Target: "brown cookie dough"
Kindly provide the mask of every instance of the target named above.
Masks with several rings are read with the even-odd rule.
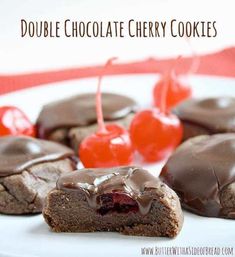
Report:
[[[72,147],[77,152],[81,141],[87,136],[96,131],[97,122],[95,100],[95,94],[89,93],[91,94],[83,94],[52,103],[44,106],[37,120],[37,134],[39,138],[43,138],[55,141]],[[110,123],[114,122],[126,128],[128,128],[137,106],[136,102],[130,98],[122,95],[107,93],[102,93],[102,106],[105,122]]]
[[[216,97],[218,98],[196,99],[190,99],[183,102],[173,109],[173,111],[179,118],[182,122],[184,129],[183,141],[192,137],[202,135],[208,135],[220,133],[226,133],[235,132],[235,98],[229,97]]]
[[[137,167],[118,167],[110,169],[87,169],[79,170],[63,176],[57,181],[57,188],[49,193],[45,207],[43,211],[44,218],[53,231],[60,232],[83,232],[106,231],[117,231],[126,235],[147,236],[159,236],[174,237],[180,232],[183,221],[183,216],[179,200],[176,194],[166,185],[147,171]]]
[[[203,216],[221,217],[235,219],[235,134],[228,133],[226,134],[218,134],[210,136],[199,136],[188,140],[181,145],[177,149],[169,159],[165,165],[159,177],[174,190],[178,193],[182,203],[182,206],[190,211]]]
[[[48,192],[55,187],[56,181],[60,175],[71,171],[76,168],[76,164],[73,151],[66,147],[52,142],[21,136],[8,136],[0,138],[0,213],[9,214],[15,214],[38,213],[42,211],[45,198]]]

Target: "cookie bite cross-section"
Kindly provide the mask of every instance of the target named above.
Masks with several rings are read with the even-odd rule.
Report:
[[[180,232],[183,221],[183,216],[178,197],[171,189],[157,178],[144,169],[136,167],[127,166],[125,167],[90,169],[82,169],[60,177],[57,183],[57,188],[49,193],[43,214],[46,221],[53,231],[60,232],[83,232],[106,231],[117,231],[127,235],[150,236],[159,236],[174,237]]]

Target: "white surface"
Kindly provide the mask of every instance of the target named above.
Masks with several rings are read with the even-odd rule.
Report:
[[[43,257],[47,256],[54,257],[72,257],[101,256],[120,257],[131,256],[136,257],[141,256],[141,247],[149,247],[200,246],[209,247],[213,246],[218,247],[235,247],[235,221],[231,220],[202,217],[185,212],[185,220],[181,233],[175,239],[161,238],[131,237],[121,235],[117,233],[83,233],[85,234],[55,233],[51,232],[41,215],[31,216],[12,216],[0,215],[0,225],[1,229],[0,238],[0,257]],[[88,79],[86,80],[74,81],[63,83],[59,83],[45,87],[40,87],[36,89],[24,90],[12,94],[6,95],[0,98],[0,105],[7,104],[13,104],[22,108],[34,121],[40,109],[43,104],[59,98],[81,92],[95,91],[97,79]],[[102,86],[102,90],[122,93],[133,97],[145,107],[151,100],[151,92],[152,86],[156,80],[156,75],[150,76],[121,76],[106,78]],[[235,96],[235,80],[229,79],[218,79],[206,77],[193,77],[191,80],[195,96],[212,96],[231,95]],[[147,165],[146,167],[157,175],[160,169],[160,165]]]
[[[174,38],[170,37],[162,38],[91,38],[54,38],[50,39],[46,38],[20,38],[20,20],[24,19],[28,21],[63,21],[66,19],[85,21],[126,21],[133,19],[140,21],[169,20],[175,19],[185,21],[217,21],[218,36],[215,38],[191,38],[191,42],[194,49],[197,53],[201,53],[212,52],[230,46],[235,45],[234,28],[235,18],[234,14],[235,4],[234,0],[152,0],[124,0],[119,1],[111,0],[37,0],[0,0],[0,73],[9,72],[26,72],[34,70],[39,70],[78,66],[87,64],[102,63],[109,58],[113,56],[118,56],[120,61],[141,59],[151,56],[167,57],[181,54],[186,55],[191,54],[190,50],[184,38]]]

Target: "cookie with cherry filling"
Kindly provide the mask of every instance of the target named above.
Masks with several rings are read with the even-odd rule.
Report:
[[[82,169],[60,177],[57,183],[57,188],[53,190],[49,193],[45,207],[43,211],[44,218],[53,231],[58,232],[83,232],[106,231],[116,231],[127,235],[146,236],[157,236],[174,237],[180,232],[183,221],[183,216],[179,200],[175,192],[146,170],[136,167],[118,167],[116,168]]]

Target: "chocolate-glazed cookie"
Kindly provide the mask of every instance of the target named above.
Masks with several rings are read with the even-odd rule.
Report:
[[[178,234],[182,226],[183,218],[179,200],[176,194],[167,186],[147,171],[137,167],[118,167],[107,169],[85,169],[73,172],[63,176],[57,181],[57,188],[49,193],[43,213],[46,221],[53,230],[59,232],[82,232],[105,231],[118,231],[122,233],[130,235],[151,236],[164,236],[173,237]]]
[[[235,134],[231,134],[220,134],[209,136],[199,136],[188,140],[180,146],[178,148],[169,159],[161,171],[160,178],[174,190],[176,191],[180,198],[182,203],[182,206],[190,211],[203,216],[221,217],[235,219]]]
[[[80,142],[87,136],[96,131],[97,127],[96,123],[97,119],[96,114],[96,109],[95,94],[90,93],[88,94],[82,94],[49,104],[43,107],[37,121],[37,133],[39,138],[43,138],[59,142],[73,147],[73,149],[77,152]],[[136,108],[136,102],[130,98],[122,95],[107,93],[102,93],[102,104],[104,120],[109,123],[115,122],[125,127],[128,127]]]
[[[184,133],[183,140],[187,140],[189,138],[200,135],[207,135],[219,133],[224,133],[235,132],[235,98],[229,97],[216,97],[218,98],[198,99],[190,99],[183,102],[176,107],[173,111],[180,119],[184,127]]]
[[[59,175],[74,170],[76,167],[76,163],[74,157],[74,152],[70,149],[62,145],[44,140],[40,140],[24,136],[6,136],[4,137],[0,137],[0,213],[12,214],[35,213],[41,212],[45,197],[50,190],[54,188]]]

